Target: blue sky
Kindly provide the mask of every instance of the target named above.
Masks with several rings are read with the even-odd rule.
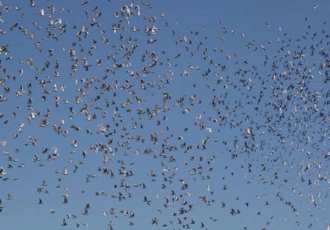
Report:
[[[112,221],[114,229],[180,229],[186,228],[199,229],[202,223],[209,229],[324,229],[328,226],[328,150],[328,116],[327,57],[323,53],[329,50],[327,14],[330,4],[326,1],[263,1],[259,0],[243,1],[151,1],[147,3],[136,1],[80,1],[36,1],[33,8],[28,2],[3,0],[0,9],[2,22],[0,28],[7,33],[1,34],[0,46],[7,46],[8,53],[0,54],[2,68],[0,90],[0,140],[7,144],[1,145],[0,165],[6,172],[0,180],[0,195],[2,211],[0,215],[0,230],[28,229],[77,229],[76,223],[88,223],[88,229],[109,229],[108,223]],[[127,20],[119,15],[122,5],[128,5],[133,13]],[[127,176],[119,173],[122,167],[135,175]],[[154,33],[147,34],[144,26],[157,28]],[[88,33],[76,36],[83,24]],[[103,168],[114,172],[114,178],[102,172]],[[135,5],[140,5],[141,16],[135,15]],[[120,30],[114,33],[111,27],[119,23]],[[40,120],[47,120],[48,126],[40,127]],[[125,211],[134,212],[135,218],[125,215]],[[88,59],[88,71],[83,67],[84,59]],[[73,74],[74,57],[79,62]],[[90,205],[87,215],[83,215],[86,204]],[[63,197],[66,193],[69,203],[63,204]],[[158,225],[151,224],[154,217],[159,219]],[[150,135],[157,136],[158,141],[153,143]],[[69,49],[75,50],[76,54],[70,57]],[[33,58],[32,69],[26,61]],[[34,32],[34,39],[29,39],[29,32]],[[77,215],[76,219],[68,218],[68,214]],[[44,9],[46,15],[40,16],[40,9]],[[131,27],[136,27],[140,31],[132,32]],[[64,167],[68,169],[68,175],[63,174]],[[36,153],[41,160],[34,162]],[[151,203],[143,202],[145,195]],[[188,189],[182,189],[183,184],[188,184]],[[119,200],[120,193],[127,199]],[[18,22],[16,29],[9,29]],[[145,66],[150,72],[143,73]],[[201,143],[206,140],[205,150]],[[61,226],[64,218],[67,225]],[[115,64],[124,66],[116,69]],[[104,157],[110,160],[104,164]],[[44,204],[38,204],[39,197]],[[7,199],[10,193],[13,200]],[[77,103],[77,97],[83,101]],[[156,176],[150,176],[152,170]]]

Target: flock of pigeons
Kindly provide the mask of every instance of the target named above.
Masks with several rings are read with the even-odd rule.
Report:
[[[0,149],[0,227],[8,210],[15,205],[16,184],[26,192],[18,194],[30,204],[26,209],[42,210],[43,215],[57,216],[56,222],[49,220],[58,229],[64,227],[99,229],[159,229],[222,229],[222,225],[234,229],[285,229],[281,214],[289,215],[284,219],[292,224],[290,228],[308,229],[321,222],[328,229],[329,178],[328,174],[329,148],[330,60],[328,52],[330,43],[326,20],[314,27],[306,17],[303,21],[306,28],[305,34],[293,35],[278,28],[278,37],[264,44],[259,44],[217,22],[219,27],[218,44],[209,43],[208,26],[191,31],[178,30],[179,23],[166,21],[165,12],[155,12],[153,3],[132,1],[114,10],[112,1],[87,1],[71,3],[75,8],[59,8],[47,1],[30,0],[30,4],[23,7],[12,6],[15,1],[0,2]],[[236,52],[228,53],[226,45],[234,37],[241,39]],[[103,218],[97,225],[88,221],[90,214]],[[14,37],[22,42],[18,44],[10,40]],[[114,11],[109,13],[104,10],[105,6]],[[265,22],[265,28],[272,26]],[[103,220],[108,224],[101,226]]]

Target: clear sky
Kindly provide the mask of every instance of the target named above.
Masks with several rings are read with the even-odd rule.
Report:
[[[49,0],[22,1],[16,0],[2,0],[0,6],[0,178],[0,230],[85,229],[110,229],[109,222],[112,229],[206,229],[210,230],[245,229],[326,229],[328,225],[329,155],[329,41],[329,1],[267,0],[144,1],[100,0],[79,1]]]

